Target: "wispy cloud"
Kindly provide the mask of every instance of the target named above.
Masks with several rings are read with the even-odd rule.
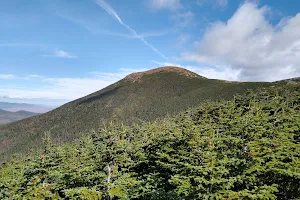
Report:
[[[0,47],[17,47],[24,46],[24,44],[20,43],[2,43],[1,45],[0,43]]]
[[[140,39],[140,36],[144,37],[142,38],[158,37],[166,35],[170,33],[172,33],[173,29],[169,29],[154,31],[146,32],[138,34],[140,35],[135,35],[130,32],[129,34],[125,33],[116,32],[108,30],[104,30],[100,28],[95,24],[94,24],[90,21],[82,19],[80,19],[70,15],[64,14],[57,12],[55,12],[56,15],[64,19],[80,26],[90,32],[94,34],[110,35],[114,36],[127,38],[130,39]],[[0,45],[1,47],[1,43]]]
[[[50,48],[43,44],[35,43],[16,43],[12,42],[14,43],[0,43],[0,47],[4,47],[19,48],[28,48],[41,49],[44,51],[49,51]],[[72,53],[59,49],[55,49],[52,54],[46,54],[42,56],[47,57],[54,57],[63,58],[72,59],[77,58],[77,56],[72,54]]]
[[[60,58],[66,58],[71,59],[76,58],[78,57],[68,52],[62,50],[56,49],[54,53],[54,56]]]
[[[186,11],[186,12],[177,13],[173,14],[170,18],[172,20],[177,24],[175,25],[179,28],[184,28],[189,26],[193,23],[195,15],[194,13],[190,11]]]
[[[101,34],[116,36],[121,37],[132,39],[140,39],[140,37],[147,38],[154,37],[158,37],[163,36],[168,34],[173,31],[169,29],[170,30],[166,30],[158,31],[148,32],[142,33],[138,35],[129,34],[125,34],[116,32],[100,30],[93,30],[94,33]]]
[[[147,68],[141,68],[137,69],[129,68],[120,68],[118,72],[113,73],[101,72],[91,72],[90,75],[91,75],[95,78],[97,78],[102,80],[117,81],[132,73],[137,72],[145,71],[149,69]]]
[[[39,49],[43,51],[47,51],[47,52],[51,51],[50,48],[45,45],[36,43],[0,43],[0,47],[4,47],[19,48],[30,48]],[[71,53],[60,49],[54,49],[52,53],[42,55],[42,56],[47,57],[53,57],[69,59],[74,59],[79,57]]]
[[[72,53],[59,49],[55,49],[52,54],[45,54],[41,56],[46,57],[55,57],[59,58],[72,59],[78,58],[78,56],[72,54]]]
[[[166,9],[174,11],[184,7],[182,5],[180,1],[181,0],[148,0],[148,2],[147,2],[150,8],[156,10],[162,9]]]
[[[13,42],[9,43],[0,43],[0,47],[16,47],[21,48],[19,47],[24,48],[42,48],[47,47],[43,44],[33,43],[22,43]]]
[[[14,75],[10,74],[0,74],[0,79],[12,79],[16,78]]]
[[[29,75],[25,76],[22,78],[26,80],[37,79],[42,79],[45,77],[43,76],[38,75],[34,74]]]
[[[177,39],[176,43],[176,47],[182,49],[185,45],[186,47],[186,45],[191,38],[192,37],[188,34],[181,34]]]
[[[128,25],[122,21],[122,20],[119,16],[117,12],[107,3],[103,0],[94,0],[95,4],[96,3],[102,8],[115,19],[123,26],[133,34],[133,36],[137,37],[139,39],[147,46],[156,53],[164,59],[167,60],[169,59],[162,53],[152,45],[146,41],[144,37],[141,35],[140,35]]]
[[[0,99],[17,99],[21,100],[24,99],[19,96],[3,95],[0,95]]]
[[[15,85],[14,87],[6,86],[2,86],[0,89],[0,99],[22,100],[26,100],[26,102],[30,102],[30,100],[34,100],[37,103],[44,104],[55,105],[59,104],[58,102],[66,103],[68,101],[76,99],[85,96],[101,89],[123,78],[129,74],[135,72],[148,70],[144,68],[142,69],[122,68],[114,73],[100,72],[92,72],[87,75],[83,77],[70,78],[68,77],[49,77],[37,75],[11,75],[17,79],[21,87],[15,87],[19,85]],[[27,85],[27,84],[32,85],[33,82],[36,87],[23,87]]]
[[[211,4],[213,7],[218,8],[224,9],[227,8],[228,4],[228,0],[197,0],[196,3],[201,6],[205,4]]]
[[[219,7],[224,8],[226,8],[228,4],[228,0],[217,0],[216,3]]]
[[[82,97],[99,90],[115,82],[109,79],[105,80],[96,77],[74,78],[70,78],[64,77],[60,78],[46,77],[42,78],[44,79],[19,80],[19,84],[25,85],[34,83],[40,83],[35,87],[16,87],[4,86],[0,88],[0,98],[13,99],[48,99],[49,103],[52,100],[65,102],[76,99]],[[40,103],[45,103],[41,101]]]
[[[35,75],[37,74],[26,75],[22,75],[6,74],[0,74],[0,80],[4,80],[8,81],[9,80],[15,81],[16,80],[28,80],[39,79],[43,79],[44,77],[45,76]]]
[[[158,37],[166,35],[172,32],[174,30],[172,29],[168,29],[164,30],[158,31],[149,32],[141,33],[140,35],[145,38],[150,37]]]

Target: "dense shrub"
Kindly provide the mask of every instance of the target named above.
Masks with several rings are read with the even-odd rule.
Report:
[[[228,101],[202,104],[199,108],[190,110],[176,117],[154,122],[128,126],[111,123],[97,131],[91,131],[91,133],[72,143],[59,146],[52,143],[47,133],[44,139],[44,148],[40,155],[34,155],[22,160],[14,160],[1,166],[0,189],[0,199],[153,199],[300,199],[300,96],[299,87],[283,87],[285,88],[267,90],[256,93],[250,92],[244,96],[236,96],[233,101]]]

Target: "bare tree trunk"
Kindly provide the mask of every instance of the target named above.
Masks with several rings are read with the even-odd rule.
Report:
[[[110,183],[111,173],[111,168],[109,164],[107,164],[108,171],[107,174],[107,183]]]

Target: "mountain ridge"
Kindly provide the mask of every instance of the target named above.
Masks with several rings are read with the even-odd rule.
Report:
[[[0,109],[6,110],[11,112],[15,112],[21,110],[22,110],[35,113],[44,113],[48,112],[53,109],[51,108],[46,106],[33,104],[21,103],[15,103],[0,101]]]
[[[39,115],[39,113],[35,113],[22,110],[16,111],[17,112],[12,112],[2,109],[0,109],[0,125],[3,124],[9,123],[24,119],[30,117],[34,116]]]
[[[172,68],[158,68],[146,73],[138,73],[138,82],[131,79],[125,78],[109,86],[91,94],[76,100],[70,102],[45,114],[29,118],[13,123],[0,126],[0,155],[3,159],[7,158],[12,154],[22,152],[27,152],[32,148],[40,146],[43,137],[45,133],[50,131],[54,141],[60,144],[74,140],[92,129],[97,129],[110,121],[115,121],[122,122],[126,124],[137,123],[141,121],[150,121],[163,118],[168,115],[173,115],[207,101],[215,101],[232,99],[234,95],[241,94],[250,89],[255,89],[286,84],[286,82],[276,82],[272,83],[264,82],[228,82],[220,80],[209,79],[194,75],[194,73],[184,69]],[[187,76],[183,71],[194,76]]]

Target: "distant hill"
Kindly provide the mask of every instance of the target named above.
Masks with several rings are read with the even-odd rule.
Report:
[[[149,121],[157,119],[183,111],[191,107],[197,106],[203,102],[209,101],[226,100],[232,99],[234,95],[243,93],[249,89],[254,89],[271,86],[276,87],[280,85],[290,83],[285,81],[271,83],[261,82],[232,82],[220,80],[207,79],[194,73],[184,69],[176,67],[164,67],[148,71],[132,74],[121,80],[99,91],[79,99],[66,104],[48,113],[19,121],[15,123],[0,126],[0,160],[14,153],[25,152],[34,147],[40,146],[45,132],[50,131],[52,137],[56,142],[61,143],[74,140],[91,129],[95,129],[112,120],[122,122],[129,124],[134,122]],[[294,81],[290,81],[292,85]]]
[[[12,112],[16,112],[21,110],[36,113],[43,113],[48,112],[53,109],[45,106],[32,104],[20,103],[1,102],[0,102],[0,109]]]
[[[0,125],[3,124],[14,122],[20,120],[37,115],[38,115],[38,113],[34,113],[26,111],[9,112],[9,111],[4,110],[0,109]]]

